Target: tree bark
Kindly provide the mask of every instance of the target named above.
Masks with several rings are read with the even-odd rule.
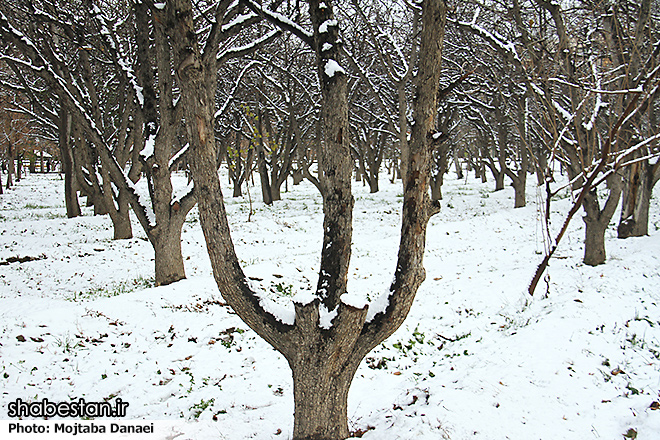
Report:
[[[123,208],[117,211],[110,211],[110,215],[113,225],[113,239],[117,240],[128,239],[133,238],[132,231],[132,227],[131,223],[129,209],[127,202]]]
[[[271,188],[271,184],[266,162],[266,157],[264,143],[263,120],[260,108],[258,111],[258,122],[257,120],[259,137],[256,144],[257,166],[260,177],[263,203],[270,206],[273,202],[273,196]]]
[[[186,278],[181,247],[181,228],[174,225],[158,239],[152,241],[155,254],[154,262],[155,264],[155,282],[156,286],[167,285]]]
[[[654,169],[656,174],[658,173],[658,166],[651,166],[646,159],[645,161],[635,163],[626,168],[624,172],[624,184],[622,206],[620,222],[617,230],[619,238],[637,237],[641,236],[648,235],[648,226],[650,201],[654,184],[658,177],[654,178]]]
[[[618,174],[613,174],[608,179],[607,183],[610,190],[605,206],[601,210],[596,190],[595,188],[588,192],[585,196],[583,203],[583,208],[585,212],[583,219],[585,223],[585,242],[583,263],[592,266],[603,264],[606,260],[605,240],[604,236],[610,221],[612,219],[620,198],[622,189],[621,179]]]
[[[15,176],[17,182],[20,182],[22,177],[23,163],[23,154],[21,153],[17,153],[16,156],[16,172]]]
[[[59,148],[60,152],[62,171],[64,175],[64,183],[65,187],[64,192],[67,217],[72,218],[77,217],[81,215],[81,210],[77,194],[77,184],[75,180],[73,157],[71,149],[71,116],[61,107],[58,122]]]
[[[514,208],[520,208],[526,206],[526,176],[527,175],[523,174],[516,179],[512,181],[512,185],[514,189]]]
[[[593,219],[585,215],[583,218],[586,227],[585,231],[584,254],[583,262],[587,265],[592,266],[596,266],[604,263],[606,259],[605,241],[604,237],[607,226],[601,222]]]
[[[13,145],[11,141],[8,142],[6,156],[7,154],[7,173],[6,188],[9,189],[13,186],[13,176],[15,171],[14,164]]]

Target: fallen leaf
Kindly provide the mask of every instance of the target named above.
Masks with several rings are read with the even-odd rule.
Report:
[[[26,340],[26,339],[23,335],[20,335],[16,336],[16,339],[20,342],[25,342]]]
[[[637,437],[637,432],[634,428],[630,428],[623,436],[626,438],[632,439],[636,439]]]

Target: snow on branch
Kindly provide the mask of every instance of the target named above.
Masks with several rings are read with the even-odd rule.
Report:
[[[249,13],[247,14],[240,14],[235,17],[229,22],[223,25],[222,25],[221,29],[223,33],[229,32],[235,27],[240,28],[245,23],[250,20],[258,17],[256,13]]]
[[[461,27],[469,29],[472,32],[479,36],[500,51],[511,56],[517,61],[521,62],[515,47],[515,44],[511,41],[505,41],[504,37],[493,34],[476,23],[477,14],[476,12],[472,22],[458,21],[447,18],[447,21],[455,24]]]
[[[285,30],[291,32],[307,44],[312,47],[314,46],[313,39],[313,34],[287,17],[277,12],[265,8],[254,0],[243,0],[244,4],[249,8],[258,14],[264,17],[272,23]]]
[[[110,50],[114,63],[118,66],[130,84],[134,91],[140,107],[144,108],[144,100],[143,89],[138,83],[137,79],[131,66],[124,58],[114,38],[114,34],[110,31],[110,27],[107,19],[97,5],[94,5],[91,11],[92,17],[98,21],[101,30],[100,32],[107,46]]]
[[[577,84],[571,83],[567,81],[560,78],[553,77],[548,79],[548,81],[553,82],[575,88],[594,93],[616,95],[636,93],[643,93],[643,89],[640,87],[638,87],[631,89],[605,90],[600,88],[596,89],[582,86]]]
[[[190,147],[190,143],[186,143],[186,145],[177,152],[170,160],[168,164],[168,168],[171,169],[181,158],[189,149]]]
[[[561,106],[561,104],[554,100],[552,100],[552,103],[555,108],[561,115],[566,122],[568,122],[572,121],[573,117],[573,115],[568,111]]]
[[[214,119],[219,118],[226,110],[228,106],[232,100],[238,88],[243,77],[251,68],[260,63],[257,61],[252,61],[245,67],[243,69],[240,73],[236,81],[232,90],[229,95],[220,109],[216,111],[214,115]]]
[[[244,55],[253,51],[258,48],[262,45],[267,43],[272,40],[281,33],[281,30],[276,29],[271,31],[264,35],[249,43],[245,45],[231,48],[221,53],[219,52],[216,57],[217,61],[225,60],[231,58],[236,58]]]

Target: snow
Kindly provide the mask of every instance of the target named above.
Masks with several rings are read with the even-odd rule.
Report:
[[[173,194],[171,202],[171,205],[173,205],[177,202],[179,202],[185,197],[191,193],[194,189],[194,182],[191,180],[185,187],[181,188],[175,188]]]
[[[652,198],[649,236],[618,241],[614,224],[606,231],[607,263],[593,268],[581,264],[584,223],[577,218],[571,225],[550,265],[548,285],[543,280],[532,299],[525,292],[545,245],[534,183],[530,182],[526,208],[513,209],[513,188],[493,192],[492,182],[457,180],[452,173],[445,178],[443,208],[429,223],[425,258],[426,278],[402,327],[369,355],[359,367],[349,394],[349,422],[351,429],[367,430],[362,439],[444,439],[460,440],[549,439],[619,439],[632,427],[640,440],[655,440],[660,429],[660,413],[649,406],[659,400],[660,378],[660,202]],[[16,400],[63,402],[82,397],[88,401],[119,398],[130,404],[125,421],[155,423],[158,438],[291,439],[293,426],[293,389],[287,362],[233,314],[216,288],[195,209],[183,227],[182,243],[187,279],[168,286],[153,287],[153,251],[133,215],[135,239],[114,241],[110,220],[83,206],[84,216],[67,220],[59,175],[28,175],[0,198],[0,262],[15,256],[41,259],[0,266],[0,407]],[[249,201],[245,198],[225,198],[234,242],[246,275],[263,294],[262,302],[290,323],[294,319],[292,301],[302,291],[314,292],[322,243],[322,200],[313,186],[304,181],[271,207],[253,199],[254,214],[248,223]],[[401,194],[400,181],[392,185],[384,174],[378,194],[356,182],[353,247],[348,288],[350,295],[364,295],[370,300],[368,318],[386,307],[399,242]],[[551,204],[552,231],[562,223],[571,202],[567,192]],[[184,173],[174,173],[174,187],[181,191],[188,183]],[[321,325],[329,329],[333,311],[321,310]],[[20,438],[7,433],[7,420],[0,425],[4,438]]]
[[[370,303],[366,318],[366,322],[371,322],[374,318],[374,317],[380,313],[384,313],[389,305],[391,292],[389,291],[379,295]]]
[[[125,177],[125,182],[129,189],[131,191],[138,196],[138,202],[144,211],[150,226],[155,228],[157,225],[156,217],[146,188],[138,188],[130,179],[126,174]],[[145,179],[141,179],[138,183],[138,185],[145,186]]]
[[[363,295],[355,293],[346,293],[341,296],[340,299],[343,304],[350,306],[354,308],[361,309],[368,305],[368,300],[366,296],[367,295]]]
[[[344,74],[346,73],[344,69],[334,60],[333,59],[329,59],[326,63],[324,69],[325,74],[329,77],[332,78],[337,73]]]
[[[293,298],[292,297],[292,302],[297,304],[306,305],[312,303],[313,301],[317,299],[317,297],[310,291],[305,290],[307,291],[301,291],[295,294]]]
[[[228,23],[222,26],[222,32],[227,32],[235,26],[240,26],[246,22],[256,17],[256,14],[252,13],[248,13],[246,14],[240,14],[238,15]]]
[[[140,152],[140,156],[141,156],[146,159],[147,159],[152,156],[153,156],[154,152],[155,144],[155,137],[156,137],[155,133],[152,133],[151,135],[146,138],[144,147]]]
[[[339,22],[335,19],[329,19],[331,20],[327,20],[320,24],[319,29],[319,33],[324,33],[328,32],[329,27],[337,27]]]
[[[338,314],[338,308],[333,309],[332,311],[328,311],[328,310],[322,303],[319,308],[320,316],[319,323],[319,327],[327,330],[332,327],[332,322]]]
[[[333,46],[332,44],[325,42],[322,47],[321,51],[324,52],[331,50]]]
[[[554,100],[552,102],[555,108],[561,115],[565,121],[569,122],[571,121],[573,117],[571,113],[567,110],[562,107],[561,104]]]
[[[266,8],[262,8],[262,6],[253,0],[246,0],[250,5],[250,7],[260,11],[261,14],[271,17],[272,19],[284,24],[289,27],[296,30],[298,33],[303,35],[308,38],[312,38],[313,34],[302,27],[284,15]]]
[[[173,155],[168,164],[168,168],[170,168],[178,161],[180,157],[186,153],[189,149],[191,144],[187,143],[177,152],[177,153]]]
[[[285,307],[279,304],[275,301],[269,298],[261,297],[259,303],[262,308],[267,312],[272,315],[275,319],[284,324],[293,325],[295,321],[295,310],[291,307]]]

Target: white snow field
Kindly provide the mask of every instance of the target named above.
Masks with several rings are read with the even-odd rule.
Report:
[[[617,213],[606,237],[607,264],[591,268],[582,264],[583,221],[577,215],[533,298],[526,290],[544,251],[539,192],[530,176],[527,208],[513,209],[513,188],[493,193],[491,182],[483,184],[472,177],[458,181],[453,175],[446,178],[441,212],[430,221],[425,262],[427,275],[404,326],[361,363],[349,395],[350,428],[364,439],[538,440],[660,439],[660,346],[660,207],[656,198],[652,202],[649,236],[624,240],[616,239]],[[37,259],[0,265],[0,400],[1,438],[50,438],[46,435],[8,434],[10,404],[20,398],[26,402],[50,402],[122,400],[129,403],[124,421],[156,422],[158,434],[101,438],[290,439],[293,431],[293,399],[290,372],[285,360],[234,315],[214,283],[196,212],[190,214],[182,235],[187,279],[168,286],[153,287],[153,251],[136,221],[133,240],[113,241],[109,217],[94,217],[88,207],[81,218],[66,219],[59,175],[29,175],[0,198],[0,263],[16,257]],[[249,199],[226,197],[234,242],[247,274],[281,307],[289,309],[291,296],[316,287],[322,228],[322,201],[312,184],[291,186],[271,208],[253,200],[255,213],[248,223]],[[360,183],[355,182],[354,242],[349,293],[372,301],[387,290],[393,275],[399,238],[401,187],[382,176],[380,193],[372,194]],[[572,202],[566,193],[552,204],[552,230],[555,235]],[[90,420],[58,419],[69,423],[91,424]],[[181,188],[187,183],[181,174],[176,181]],[[100,438],[84,434],[62,438]],[[254,199],[260,194],[259,187],[250,189]]]

